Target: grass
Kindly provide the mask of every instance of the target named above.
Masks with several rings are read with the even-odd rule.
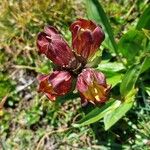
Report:
[[[32,0],[28,1],[4,0],[0,2],[0,32],[1,36],[0,43],[0,111],[0,149],[7,150],[16,150],[51,149],[81,149],[85,150],[102,149],[131,149],[148,150],[150,145],[150,120],[149,116],[150,112],[150,108],[143,105],[138,105],[135,107],[109,131],[104,131],[103,124],[89,126],[78,129],[71,128],[71,124],[79,119],[84,115],[78,98],[71,99],[63,103],[53,103],[49,101],[43,96],[37,93],[37,83],[36,76],[41,73],[47,73],[51,71],[52,65],[50,61],[44,57],[38,55],[36,45],[36,37],[38,32],[42,30],[45,24],[53,25],[57,27],[68,41],[71,41],[71,36],[68,30],[68,26],[78,17],[86,17],[83,1],[63,0],[65,1],[47,0],[40,1]],[[114,0],[109,1],[105,0],[102,4],[107,13],[112,25],[117,40],[121,35],[129,29],[137,22],[138,18],[146,6],[147,1],[134,0],[130,1]]]

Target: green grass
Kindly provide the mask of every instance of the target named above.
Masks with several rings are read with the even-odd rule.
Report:
[[[86,17],[83,1],[78,0],[75,2],[72,0],[60,0],[56,2],[56,0],[46,0],[40,1],[32,0],[28,1],[6,0],[0,0],[0,36],[1,34],[0,45],[0,149],[7,150],[33,150],[39,147],[39,149],[48,149],[49,146],[52,149],[79,149],[83,150],[104,149],[123,149],[148,150],[150,145],[150,108],[138,103],[131,111],[112,128],[108,131],[104,131],[104,127],[102,123],[98,125],[93,123],[92,128],[89,126],[78,128],[72,128],[71,124],[75,122],[84,116],[81,106],[79,98],[70,99],[62,103],[53,103],[37,92],[37,81],[36,76],[41,73],[49,73],[52,69],[52,65],[50,61],[44,57],[38,55],[36,45],[36,39],[37,33],[43,29],[44,25],[49,24],[57,27],[68,41],[71,42],[71,35],[68,29],[69,25],[78,17]],[[108,1],[106,0],[102,2],[103,6],[106,11],[112,25],[116,40],[126,31],[131,28],[137,21],[146,6],[147,1],[132,1],[114,0]],[[142,94],[138,99],[139,101],[143,98]]]

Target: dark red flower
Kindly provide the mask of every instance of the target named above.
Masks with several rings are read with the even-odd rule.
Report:
[[[77,78],[77,88],[81,96],[82,101],[86,102],[90,102],[94,104],[97,103],[101,103],[105,102],[108,98],[108,93],[111,87],[106,84],[105,77],[103,73],[95,71],[92,69],[86,67],[87,59],[93,56],[96,51],[104,39],[104,34],[100,26],[96,25],[96,24],[89,20],[79,19],[73,23],[70,27],[72,34],[72,46],[74,50],[72,50],[54,27],[48,26],[44,27],[44,32],[39,32],[37,39],[37,45],[40,53],[44,54],[52,61],[58,66],[55,71],[51,74],[47,75],[42,75],[38,78],[39,82],[39,92],[45,93],[47,97],[51,100],[55,100],[57,96],[61,96],[69,92],[71,88],[73,78]]]
[[[73,48],[76,52],[76,53],[80,55],[86,59],[91,58],[95,53],[95,52],[98,48],[104,39],[104,34],[100,26],[97,25],[93,22],[89,20],[82,19],[78,19],[73,23],[71,24],[70,29],[72,33],[72,44]]]
[[[39,53],[45,54],[48,58],[56,64],[60,66],[64,66],[68,65],[71,60],[74,59],[74,56],[72,51],[68,45],[55,28],[51,26],[45,26],[44,31],[39,33],[37,39],[37,44],[39,51]]]
[[[47,97],[51,100],[55,100],[57,96],[61,96],[64,95],[70,91],[72,82],[72,78],[69,72],[65,71],[55,71],[51,74],[46,75],[42,75],[38,77],[39,83],[39,92],[41,92],[45,93]]]
[[[110,90],[110,86],[106,84],[106,81],[105,76],[102,72],[98,72],[93,69],[89,68],[87,68],[82,71],[82,73],[78,76],[77,83],[77,88],[81,96],[83,104],[84,103],[90,102],[94,104],[97,103],[104,103],[108,98],[108,94]]]

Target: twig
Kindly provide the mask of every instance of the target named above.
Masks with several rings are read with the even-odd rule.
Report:
[[[7,93],[7,95],[3,97],[0,103],[0,111],[2,109],[7,99],[8,95]]]
[[[25,89],[31,85],[31,83],[32,85],[34,81],[35,83],[36,79],[35,79],[31,81],[30,82],[23,86],[20,87],[22,88],[16,88],[16,92],[19,92]]]
[[[26,69],[33,70],[37,72],[38,72],[38,69],[35,67],[30,66],[18,65],[13,65],[14,68],[21,69]]]
[[[134,3],[131,7],[130,9],[124,18],[126,21],[130,15],[135,7],[136,3]]]
[[[69,128],[59,129],[58,130],[52,131],[49,132],[44,134],[44,135],[40,140],[36,148],[36,150],[40,150],[39,149],[42,143],[46,137],[51,135],[55,133],[60,133],[65,132],[73,128],[73,127]]]

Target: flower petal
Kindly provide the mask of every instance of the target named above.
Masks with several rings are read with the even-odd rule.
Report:
[[[72,51],[68,45],[55,28],[51,26],[47,26],[44,28],[44,32],[40,32],[38,35],[37,40],[37,46],[39,50],[40,53],[44,54],[57,65],[62,66],[67,66],[72,59],[74,59],[74,55]]]
[[[61,96],[66,94],[67,93],[71,90],[72,80],[72,78],[69,72],[65,71],[55,71],[51,74],[46,75],[42,75],[38,77],[39,85],[39,89],[38,91],[46,94],[47,97],[51,100],[55,100],[57,96]]]
[[[85,103],[89,102],[94,104],[99,103],[103,103],[108,100],[108,97],[111,86],[110,86],[106,84],[106,80],[104,74],[102,72],[98,72],[93,69],[89,68],[87,68],[82,71],[82,73],[78,76],[77,83],[77,88],[81,96],[82,102],[86,102]]]
[[[44,27],[44,31],[47,35],[52,36],[57,36],[58,35],[59,37],[59,32],[53,27],[48,25]]]
[[[89,20],[81,19],[79,19],[72,23],[70,27],[70,31],[72,32],[72,44],[73,48],[76,52],[76,53],[80,55],[86,59],[88,59],[92,57],[95,53],[98,48],[104,39],[104,34],[100,26],[97,25],[93,22]]]

